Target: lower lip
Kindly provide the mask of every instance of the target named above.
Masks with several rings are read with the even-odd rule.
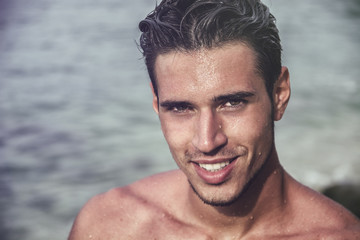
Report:
[[[236,160],[236,159],[229,163],[229,165],[228,165],[222,169],[217,171],[213,172],[208,171],[198,165],[199,164],[194,163],[195,170],[200,178],[202,178],[206,183],[215,185],[220,184],[226,181],[231,172],[234,167]]]

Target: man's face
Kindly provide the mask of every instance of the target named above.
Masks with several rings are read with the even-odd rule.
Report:
[[[204,202],[215,205],[227,205],[238,198],[246,186],[268,158],[273,145],[273,131],[272,106],[262,78],[255,68],[255,56],[253,50],[241,43],[237,43],[208,50],[204,49],[190,52],[172,52],[158,56],[155,65],[155,70],[158,87],[158,98],[154,97],[153,105],[159,116],[163,132],[173,157],[180,168],[187,177],[194,190]]]

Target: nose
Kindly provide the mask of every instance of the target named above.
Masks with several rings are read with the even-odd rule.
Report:
[[[216,113],[210,110],[208,111],[204,111],[200,113],[194,127],[194,134],[192,142],[193,146],[199,150],[204,153],[210,153],[214,151],[227,143],[227,138],[224,132],[223,126],[221,125],[221,121],[216,117]]]

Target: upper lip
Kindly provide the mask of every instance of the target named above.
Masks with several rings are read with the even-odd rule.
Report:
[[[221,163],[225,162],[230,161],[230,162],[236,159],[239,156],[234,156],[236,157],[225,157],[213,159],[205,159],[191,160],[191,162],[198,164],[214,164]]]

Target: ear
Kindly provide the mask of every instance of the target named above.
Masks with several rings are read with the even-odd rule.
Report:
[[[287,68],[288,67],[282,67],[281,73],[278,79],[275,83],[273,92],[274,116],[274,121],[277,121],[281,119],[284,113],[289,101],[291,93],[290,81],[289,72]]]
[[[159,114],[159,110],[158,97],[156,96],[152,82],[150,82],[150,87],[152,92],[153,98],[152,103],[154,111],[158,114]]]

